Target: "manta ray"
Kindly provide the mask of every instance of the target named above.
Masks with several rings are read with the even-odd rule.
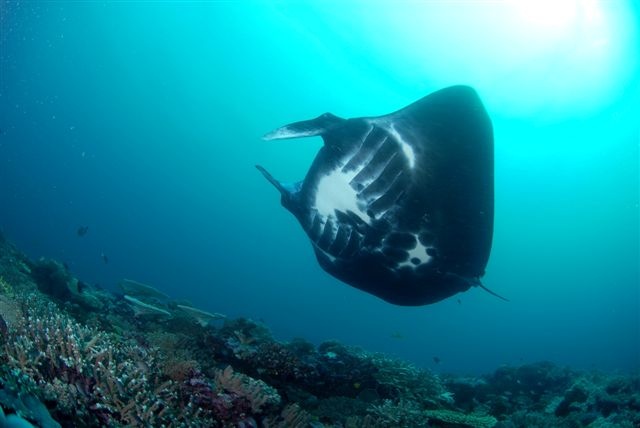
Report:
[[[289,184],[279,182],[262,166],[255,166],[280,193],[282,205],[296,217],[312,243],[318,263],[328,273],[345,283],[397,305],[417,306],[434,303],[475,286],[484,287],[479,279],[484,275],[492,244],[494,213],[494,164],[492,123],[476,92],[468,86],[452,86],[433,93],[396,112],[382,116],[344,119],[327,112],[316,118],[283,126],[265,135],[265,140],[320,136],[324,142],[303,180]]]

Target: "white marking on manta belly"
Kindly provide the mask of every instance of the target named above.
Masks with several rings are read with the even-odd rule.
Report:
[[[393,125],[388,126],[388,131],[393,138],[397,141],[409,163],[410,168],[414,169],[415,163],[415,154],[413,149],[403,138],[400,134],[394,127]]]
[[[358,192],[349,184],[357,173],[354,171],[346,172],[342,172],[340,167],[333,170],[319,180],[315,197],[315,208],[322,218],[336,218],[336,211],[340,211],[346,213],[350,210],[364,221],[369,224],[370,220],[369,216],[362,210],[358,201]]]
[[[408,249],[409,257],[407,260],[400,263],[398,265],[399,268],[407,266],[414,268],[423,264],[429,263],[432,258],[426,252],[427,249],[433,247],[426,247],[418,240],[418,236],[415,234],[416,240],[416,245],[413,249],[409,250]],[[415,265],[410,261],[415,258],[419,260],[419,264]]]
[[[319,246],[315,245],[315,249],[316,248],[322,252],[329,260],[330,262],[335,263],[335,262],[337,259],[337,258],[321,248]]]
[[[370,121],[386,130],[398,144],[407,160],[411,169],[415,167],[416,160],[415,153],[412,147],[403,137],[394,126],[392,122],[388,120],[379,120],[375,121]]]

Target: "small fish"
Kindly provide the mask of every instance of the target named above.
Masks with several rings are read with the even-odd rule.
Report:
[[[107,255],[103,252],[102,254],[101,252],[101,257],[104,263],[107,264],[109,263],[109,259]]]
[[[460,306],[462,303],[461,299],[457,299],[457,302]]]
[[[404,339],[404,335],[400,332],[398,331],[394,331],[396,332],[391,333],[390,337],[394,339]]]
[[[435,364],[439,364],[441,363],[441,359],[439,357],[435,356],[433,357],[433,361]]]
[[[83,237],[87,234],[89,227],[90,226],[81,226],[77,229],[77,233],[78,237]]]

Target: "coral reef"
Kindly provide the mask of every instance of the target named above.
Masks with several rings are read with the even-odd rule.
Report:
[[[486,411],[498,419],[496,426],[505,428],[520,427],[602,427],[606,426],[627,427],[640,427],[640,377],[637,373],[626,376],[593,372],[579,372],[547,362],[539,362],[515,367],[501,367],[493,373],[479,378],[469,378],[449,376],[444,380],[445,386],[455,395],[455,405],[466,412]]]
[[[465,427],[640,427],[640,377],[574,371],[546,362],[502,368],[480,377],[439,376],[402,361],[330,341],[317,346],[300,338],[287,343],[276,341],[266,326],[248,319],[228,319],[219,314],[205,312],[184,302],[177,302],[153,287],[126,279],[121,285],[122,295],[92,287],[75,278],[63,264],[45,258],[32,263],[6,240],[0,240],[0,426],[71,427],[107,426],[316,428]]]

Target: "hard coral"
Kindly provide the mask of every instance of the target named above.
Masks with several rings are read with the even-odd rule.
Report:
[[[182,417],[188,420],[188,415],[181,415],[174,381],[159,378],[154,350],[141,348],[137,345],[119,341],[108,335],[77,323],[63,313],[53,304],[32,295],[23,301],[24,320],[13,327],[9,332],[11,339],[6,341],[1,359],[2,363],[25,374],[44,390],[48,391],[52,400],[61,399],[75,401],[76,405],[73,411],[67,404],[56,408],[58,412],[74,412],[70,414],[57,414],[62,419],[80,416],[97,424],[137,424],[143,421],[154,424],[164,424]]]
[[[497,419],[492,416],[488,415],[466,414],[459,412],[441,409],[439,410],[428,410],[423,413],[429,420],[444,423],[455,426],[475,428],[490,428],[496,425]]]
[[[195,408],[198,415],[215,420],[226,426],[257,426],[255,421],[260,419],[264,416],[267,409],[271,410],[278,407],[281,399],[276,390],[270,387],[263,382],[251,378],[240,373],[235,372],[229,365],[226,369],[218,371],[212,383],[200,371],[193,371],[190,378],[181,386],[181,395],[191,397],[191,405]]]
[[[230,392],[247,399],[251,405],[251,409],[253,413],[260,413],[265,405],[273,405],[277,406],[280,403],[281,399],[277,391],[264,382],[239,373],[234,372],[231,366],[228,366],[223,370],[218,371],[215,377],[216,386],[223,391]]]
[[[13,294],[13,289],[11,285],[7,282],[3,276],[0,276],[0,294],[9,295]]]

